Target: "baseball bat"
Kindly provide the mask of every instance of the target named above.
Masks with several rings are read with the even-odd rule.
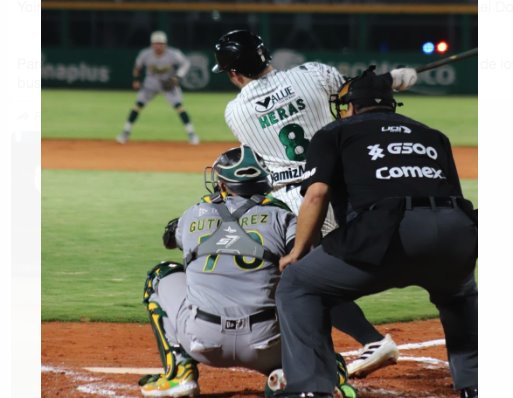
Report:
[[[415,69],[417,73],[436,68],[447,64],[465,59],[478,54],[478,48],[476,48],[457,54],[456,54],[440,60],[423,65],[419,66]]]

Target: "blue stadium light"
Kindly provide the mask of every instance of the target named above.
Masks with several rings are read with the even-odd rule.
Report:
[[[434,43],[430,42],[425,42],[422,46],[422,50],[424,54],[428,54],[428,55],[433,53],[435,49],[435,47]]]

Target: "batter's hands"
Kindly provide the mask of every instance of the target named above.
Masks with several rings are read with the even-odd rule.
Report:
[[[135,90],[139,90],[141,86],[141,84],[139,80],[134,80],[132,83],[132,88]]]
[[[399,69],[394,69],[390,71],[390,76],[391,74],[393,80],[392,87],[395,90],[405,90],[411,87],[416,83],[417,79],[417,72],[412,68],[397,68]]]

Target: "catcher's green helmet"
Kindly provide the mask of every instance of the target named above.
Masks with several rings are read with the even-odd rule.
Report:
[[[217,190],[217,181],[219,180],[225,183],[229,190],[233,193],[243,196],[250,196],[254,194],[263,194],[268,193],[271,189],[268,179],[269,174],[262,158],[248,146],[242,145],[239,147],[233,148],[225,152],[218,157],[211,168],[207,168],[206,171],[210,170],[211,177],[210,181],[205,178],[207,189],[212,192],[208,185],[209,183],[213,185],[213,190]]]

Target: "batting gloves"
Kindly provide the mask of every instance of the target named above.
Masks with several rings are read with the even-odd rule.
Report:
[[[417,72],[412,68],[397,68],[399,69],[394,69],[390,71],[393,80],[392,87],[395,90],[405,90],[411,87],[416,83],[417,79]]]

